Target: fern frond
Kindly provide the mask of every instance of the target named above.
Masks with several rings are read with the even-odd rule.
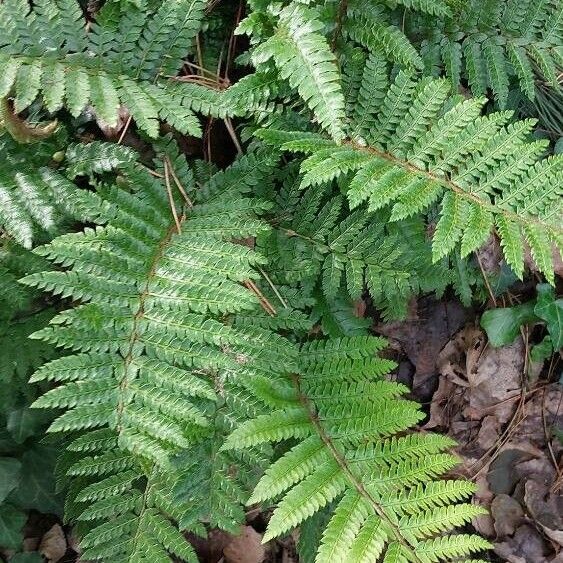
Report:
[[[455,14],[444,15],[438,23],[424,16],[413,19],[412,35],[422,35],[425,52],[433,54],[434,65],[444,68],[456,89],[460,86],[463,62],[470,87],[474,95],[481,96],[490,88],[500,108],[506,107],[511,78],[515,81],[524,95],[533,101],[535,94],[535,73],[541,76],[555,88],[559,88],[557,81],[557,55],[563,40],[560,22],[563,15],[563,10],[557,2],[527,3],[518,7],[510,0],[484,4],[473,0],[454,10]]]
[[[333,179],[349,178],[347,197],[353,209],[366,200],[371,210],[390,205],[392,221],[417,214],[438,201],[441,211],[433,242],[433,255],[435,261],[450,253],[461,240],[464,256],[474,250],[488,238],[494,224],[498,229],[507,262],[520,276],[523,269],[522,239],[529,243],[538,266],[552,283],[551,247],[561,238],[562,161],[558,155],[542,159],[545,144],[528,139],[534,122],[530,120],[505,125],[511,114],[497,113],[475,118],[482,105],[481,100],[445,104],[446,82],[423,79],[417,83],[403,73],[399,73],[384,102],[373,135],[373,146],[367,147],[353,141],[328,148],[323,139],[294,133],[259,131],[258,136],[286,150],[310,154],[301,164],[303,186],[325,183]]]
[[[40,94],[47,110],[53,112],[65,106],[73,116],[79,116],[90,104],[98,119],[112,127],[116,125],[120,106],[125,106],[139,127],[151,137],[158,137],[160,120],[167,121],[182,133],[198,136],[202,131],[194,112],[204,108],[196,99],[192,104],[187,93],[178,97],[175,85],[165,80],[177,74],[201,25],[205,4],[202,0],[165,0],[155,12],[146,12],[132,6],[124,8],[115,3],[107,4],[88,32],[78,2],[50,2],[48,19],[39,24],[44,15],[42,4],[31,10],[14,10],[10,3],[3,3],[0,9],[0,18],[5,24],[6,32],[0,42],[0,68],[4,77],[0,89],[0,97],[13,96],[16,113],[26,110]],[[207,88],[191,84],[191,90],[202,90],[203,97]]]
[[[330,519],[323,533],[315,561],[369,561],[385,553],[384,559],[420,562],[447,560],[453,555],[463,556],[488,547],[489,543],[474,536],[443,535],[484,511],[475,505],[454,503],[472,494],[474,487],[462,481],[453,482],[434,480],[455,465],[455,457],[440,452],[452,445],[450,441],[439,436],[407,434],[399,438],[392,437],[397,433],[403,433],[422,417],[416,405],[399,398],[406,389],[395,383],[380,381],[378,391],[361,391],[344,376],[339,380],[323,384],[320,394],[314,371],[323,371],[329,357],[343,361],[351,354],[369,354],[368,350],[379,347],[380,340],[350,338],[342,340],[318,340],[301,347],[306,363],[301,362],[297,374],[289,377],[299,398],[299,405],[275,411],[244,423],[231,434],[222,448],[227,451],[238,450],[252,444],[280,441],[292,437],[300,442],[272,465],[260,481],[249,503],[284,493],[268,524],[264,541],[285,533],[330,505]]]
[[[392,24],[383,5],[362,0],[352,0],[347,3],[346,17],[342,25],[342,31],[344,35],[372,52],[383,52],[392,61],[413,68],[422,68],[422,61],[419,55],[407,37],[398,26]]]
[[[388,214],[370,212],[365,206],[350,213],[344,206],[341,196],[326,197],[324,188],[307,188],[301,198],[290,202],[279,199],[279,213],[294,215],[292,220],[281,221],[277,229],[257,238],[258,246],[268,259],[270,269],[274,268],[287,283],[316,284],[319,279],[325,297],[330,300],[345,290],[353,300],[358,298],[367,286],[376,307],[382,309],[386,318],[397,318],[404,315],[409,298],[420,290],[442,292],[452,278],[446,264],[433,264],[430,245],[426,238],[425,226],[420,217],[408,219],[394,226],[388,224]],[[385,205],[392,197],[392,192],[375,194],[375,189],[370,199],[370,208]],[[359,172],[350,186],[351,191],[355,185],[372,188],[372,183]],[[342,161],[338,161],[337,170],[342,170]],[[325,168],[322,173],[324,179],[329,169]],[[307,181],[308,170],[303,181]]]
[[[344,136],[344,99],[342,94],[339,75],[335,59],[325,39],[320,32],[324,25],[315,18],[313,12],[300,4],[294,3],[280,11],[278,28],[275,34],[255,50],[252,58],[256,64],[273,59],[282,78],[287,79],[292,87],[297,89],[298,93],[313,112],[317,120],[338,143]]]
[[[268,228],[253,212],[264,204],[240,195],[241,185],[228,190],[228,181],[240,176],[252,183],[247,168],[250,156],[210,180],[199,195],[200,201],[179,211],[179,229],[172,215],[164,179],[129,160],[127,151],[105,150],[107,161],[99,163],[88,156],[100,152],[93,147],[77,146],[66,155],[73,175],[94,174],[119,161],[121,186],[102,186],[99,192],[106,204],[107,226],[61,236],[35,251],[67,270],[27,275],[22,283],[73,297],[83,303],[54,317],[50,325],[35,333],[34,337],[77,352],[45,364],[33,375],[33,381],[55,381],[61,383],[36,400],[35,408],[61,408],[65,411],[51,424],[50,432],[82,432],[70,451],[89,452],[68,466],[65,474],[89,481],[77,491],[73,513],[88,523],[99,514],[113,514],[112,524],[95,525],[84,537],[85,554],[92,559],[134,561],[148,548],[155,561],[168,561],[170,553],[190,562],[195,556],[168,519],[180,520],[182,525],[195,527],[209,512],[205,504],[209,499],[200,480],[201,466],[185,464],[178,488],[179,501],[169,496],[176,455],[202,450],[201,462],[214,458],[209,483],[217,498],[210,517],[215,524],[234,531],[244,518],[241,508],[245,488],[229,477],[233,456],[208,451],[216,434],[232,430],[231,411],[254,416],[257,409],[242,406],[248,393],[243,389],[230,393],[221,409],[213,377],[235,378],[241,371],[272,371],[291,362],[292,346],[266,329],[232,326],[228,317],[238,311],[256,312],[260,302],[241,282],[256,277],[252,267],[264,261],[248,248],[231,242],[235,238],[250,236]],[[158,144],[188,193],[195,192],[194,177],[171,144]],[[256,468],[259,456],[246,463]],[[142,504],[135,491],[144,489]],[[272,355],[263,352],[267,341]],[[163,491],[157,484],[168,479]],[[212,425],[211,412],[218,411]]]
[[[54,155],[58,152],[60,147],[56,141],[48,141],[35,145],[18,145],[10,136],[3,134],[0,138],[0,147],[3,157],[0,167],[0,227],[17,242],[26,248],[30,248],[37,237],[60,234],[62,225],[72,219],[82,221],[96,221],[103,213],[104,206],[100,199],[94,194],[86,190],[80,190],[62,175],[49,167]]]

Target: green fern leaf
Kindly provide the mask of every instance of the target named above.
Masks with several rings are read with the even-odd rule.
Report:
[[[290,436],[303,440],[268,470],[251,501],[264,498],[275,477],[287,469],[291,474],[273,494],[287,490],[271,517],[265,536],[266,540],[285,533],[327,507],[331,514],[319,546],[316,561],[336,560],[354,563],[373,560],[384,552],[386,561],[422,561],[441,560],[452,554],[463,556],[490,545],[482,539],[456,540],[457,535],[440,535],[484,512],[480,507],[469,504],[452,504],[474,492],[473,485],[462,482],[433,481],[456,463],[451,455],[439,453],[452,444],[448,439],[410,434],[397,438],[387,437],[414,425],[418,418],[416,406],[399,398],[405,388],[395,383],[382,381],[379,392],[361,391],[344,376],[319,388],[315,371],[323,371],[332,358],[337,357],[342,361],[350,354],[365,354],[369,348],[379,348],[382,342],[368,338],[317,341],[303,345],[298,374],[290,377],[300,398],[301,406],[282,409],[246,422],[236,429],[224,444],[223,449],[240,449],[259,440],[280,441]],[[289,421],[296,419],[304,427],[309,424],[309,432],[295,432]],[[429,556],[422,555],[427,548]],[[289,432],[279,430],[290,427]]]

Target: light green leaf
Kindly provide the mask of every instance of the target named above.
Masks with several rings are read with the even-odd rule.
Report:
[[[551,337],[547,334],[540,343],[533,346],[530,351],[530,357],[533,363],[543,363],[547,359],[554,353],[554,349]]]

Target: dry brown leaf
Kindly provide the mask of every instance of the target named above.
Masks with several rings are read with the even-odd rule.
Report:
[[[217,563],[221,560],[223,560],[223,550],[229,543],[232,539],[232,535],[224,531],[217,529],[213,529],[208,532],[207,538],[191,533],[187,533],[186,536],[188,540],[195,550],[199,560],[205,563]]]
[[[493,447],[496,443],[500,435],[501,426],[497,417],[492,415],[485,417],[482,422],[477,437],[477,443],[480,448],[485,451]]]
[[[476,252],[483,270],[487,275],[488,277],[498,275],[500,268],[500,263],[503,258],[503,254],[498,237],[492,235],[483,246]]]
[[[503,449],[490,464],[487,477],[491,491],[496,494],[512,494],[515,486],[521,478],[521,473],[519,473],[516,467],[519,462],[530,459],[530,453],[519,449]]]
[[[59,524],[55,524],[44,534],[41,540],[38,551],[47,559],[49,563],[55,563],[64,557],[67,550],[67,543],[65,534],[62,528]]]
[[[510,443],[522,448],[525,444],[541,448],[538,455],[542,455],[545,450],[546,436],[546,429],[550,434],[550,429],[563,427],[563,386],[553,383],[534,393],[526,403],[525,408],[525,418],[519,426],[517,431],[511,438]],[[561,443],[555,438],[551,443],[556,455],[561,451]]]
[[[469,403],[464,412],[466,418],[479,420],[492,413],[501,424],[509,421],[514,413],[517,403],[514,399],[519,396],[521,387],[521,380],[524,364],[524,345],[522,339],[518,338],[513,344],[499,348],[487,347],[474,364],[467,372],[467,377],[469,384]],[[470,359],[468,354],[468,365]]]
[[[244,526],[240,534],[234,537],[224,549],[223,553],[225,557],[226,563],[262,563],[266,556],[266,551],[265,547],[261,542],[263,536],[249,526]]]
[[[422,387],[431,377],[437,373],[436,362],[440,352],[450,339],[463,325],[466,319],[466,312],[460,304],[456,302],[437,301],[428,299],[418,301],[418,308],[409,311],[409,318],[405,321],[381,324],[376,327],[378,332],[387,337],[399,341],[405,353],[416,368],[413,385],[415,391]]]
[[[476,477],[474,481],[478,488],[473,500],[478,504],[486,507],[490,506],[491,502],[494,497],[484,472],[482,472]],[[474,518],[472,522],[477,532],[487,537],[494,537],[496,534],[493,519],[490,513],[487,513]]]
[[[38,545],[39,547],[39,542],[40,538],[36,537],[25,537],[22,543],[22,551],[26,552],[33,551],[37,551]]]
[[[496,544],[494,550],[496,554],[503,558],[503,560],[512,563],[546,563],[548,554],[545,544],[541,535],[532,525],[524,524],[517,529],[513,537],[504,542]]]
[[[548,485],[532,480],[525,482],[525,490],[524,499],[531,516],[539,523],[546,534],[551,540],[563,547],[563,497],[549,492]]]
[[[504,494],[500,494],[495,497],[491,504],[491,512],[494,522],[494,528],[498,536],[504,537],[513,535],[516,529],[522,522],[524,518],[524,513],[522,507],[515,499],[508,495]]]

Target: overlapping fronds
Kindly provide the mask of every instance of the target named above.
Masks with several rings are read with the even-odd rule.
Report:
[[[170,502],[170,481],[167,475],[153,466],[148,469],[140,464],[138,458],[124,450],[119,444],[118,433],[108,428],[91,431],[75,439],[69,444],[65,462],[65,484],[71,479],[69,499],[65,507],[66,518],[77,523],[77,530],[81,532],[82,555],[90,560],[113,561],[120,563],[130,563],[150,560],[156,563],[170,563],[172,556],[188,563],[197,563],[198,559],[192,547],[181,534],[173,520],[182,506]]]
[[[344,119],[344,99],[341,89],[336,61],[322,32],[324,26],[312,10],[298,3],[293,3],[280,11],[275,34],[260,45],[253,53],[254,64],[264,63],[273,58],[281,78],[287,79],[290,85],[297,90],[300,96],[311,109],[321,126],[327,130],[337,142],[344,137],[343,123]]]
[[[192,48],[192,43],[201,26],[205,5],[204,0],[165,0],[153,11],[148,12],[131,3],[125,5],[115,2],[108,2],[97,16],[96,22],[88,25],[77,0],[42,0],[31,5],[19,0],[9,0],[0,4],[0,26],[3,32],[0,41],[0,97],[12,97],[17,114],[29,107],[39,95],[47,111],[54,112],[64,107],[75,117],[91,106],[98,120],[110,126],[117,125],[121,105],[126,107],[139,128],[153,138],[159,135],[159,120],[164,120],[182,133],[197,135],[202,131],[194,111],[206,111],[206,105],[215,105],[214,92],[198,85],[169,84],[167,78],[175,76]]]
[[[344,288],[351,299],[359,299],[367,288],[377,308],[381,310],[386,318],[399,318],[405,315],[409,299],[421,291],[441,294],[453,278],[446,259],[433,265],[430,242],[427,237],[424,221],[419,215],[397,223],[388,223],[389,214],[381,211],[369,213],[363,205],[351,213],[344,198],[340,195],[332,196],[326,185],[309,187],[301,194],[297,182],[293,188],[281,193],[276,202],[279,207],[273,211],[281,220],[275,222],[275,228],[258,238],[258,246],[269,262],[269,271],[277,272],[277,279],[290,283],[300,282],[305,287],[320,285],[326,299],[332,303]]]
[[[449,81],[425,78],[420,80],[405,72],[399,72],[379,107],[368,112],[373,124],[364,134],[339,145],[319,135],[308,133],[262,130],[257,135],[284,150],[309,154],[301,165],[301,187],[321,185],[336,179],[343,182],[351,209],[367,201],[368,211],[390,208],[390,221],[398,221],[417,214],[436,204],[440,204],[440,214],[433,237],[433,257],[436,262],[459,246],[462,258],[481,246],[495,229],[500,238],[506,261],[520,278],[524,268],[524,241],[528,244],[537,267],[553,283],[552,246],[563,249],[561,210],[563,179],[563,160],[560,155],[545,157],[547,142],[530,138],[535,120],[511,121],[511,112],[481,114],[484,99],[457,100],[449,98]]]
[[[49,325],[32,336],[75,352],[41,366],[31,381],[48,381],[60,384],[35,401],[34,407],[64,409],[49,428],[51,432],[81,432],[80,451],[95,451],[92,456],[79,459],[67,469],[67,474],[93,481],[76,485],[76,519],[88,521],[110,516],[112,520],[96,526],[86,534],[83,544],[89,557],[115,561],[136,561],[149,548],[158,562],[169,552],[189,561],[188,547],[161,512],[188,525],[187,509],[180,514],[154,492],[153,477],[157,482],[173,473],[173,458],[188,448],[205,448],[211,431],[210,414],[223,399],[218,377],[235,377],[239,370],[275,370],[286,364],[291,348],[269,331],[255,327],[244,328],[229,326],[229,314],[260,309],[259,298],[242,284],[256,277],[253,267],[264,260],[246,246],[231,241],[254,235],[268,227],[255,215],[266,203],[240,195],[240,184],[258,182],[265,169],[247,172],[248,157],[210,180],[195,204],[188,195],[195,192],[193,173],[165,142],[164,166],[154,175],[134,163],[122,163],[119,186],[103,186],[98,193],[107,203],[108,225],[61,236],[34,251],[66,269],[51,271],[26,276],[22,283],[73,299],[79,305],[56,316]],[[87,158],[92,149],[86,145],[72,148],[67,156],[76,174],[96,173]],[[172,188],[186,198],[180,209],[172,195]],[[237,181],[231,191],[225,180]]]
[[[255,489],[249,504],[282,497],[269,522],[264,541],[279,536],[300,525],[329,505],[329,520],[324,530],[316,558],[316,562],[343,561],[354,563],[377,561],[432,562],[466,556],[487,548],[490,544],[476,535],[449,533],[483,512],[478,506],[460,501],[469,497],[476,488],[467,481],[439,480],[440,476],[456,465],[456,458],[444,451],[453,445],[450,439],[439,435],[414,433],[409,431],[424,416],[415,404],[400,397],[408,389],[382,378],[393,366],[392,362],[374,356],[386,343],[373,336],[315,341],[302,345],[298,372],[282,382],[293,390],[281,402],[278,389],[281,382],[272,379],[270,390],[279,406],[276,410],[244,423],[231,434],[224,446],[225,450],[236,450],[260,444],[294,440],[297,444],[269,467]]]
[[[563,64],[563,7],[560,2],[549,0],[539,2],[506,0],[498,2],[485,2],[474,0],[460,5],[453,15],[440,21],[416,18],[412,23],[412,34],[424,37],[421,43],[421,53],[427,69],[432,72],[435,68],[442,68],[457,90],[463,75],[467,78],[473,94],[479,96],[485,94],[488,88],[492,91],[499,106],[503,109],[507,104],[511,78],[515,79],[521,91],[530,99],[534,99],[536,75],[540,76],[558,89],[557,77]]]
[[[421,68],[423,63],[420,56],[410,41],[398,25],[391,21],[388,12],[388,7],[382,2],[371,2],[367,0],[352,0],[347,2],[345,15],[342,19],[342,32],[345,37],[350,39],[372,52],[383,52],[389,60],[408,67]],[[431,11],[430,2],[405,2],[416,8],[426,5]],[[435,2],[434,7],[440,11],[444,10],[448,11],[446,5]]]
[[[60,148],[55,141],[41,143],[37,145],[19,145],[6,133],[0,137],[0,149],[2,156],[0,163],[0,229],[24,247],[30,248],[36,236],[52,236],[60,232],[61,226],[70,220],[88,221],[95,220],[103,211],[103,206],[96,195],[88,191],[79,189],[49,165],[54,164],[53,157]]]

